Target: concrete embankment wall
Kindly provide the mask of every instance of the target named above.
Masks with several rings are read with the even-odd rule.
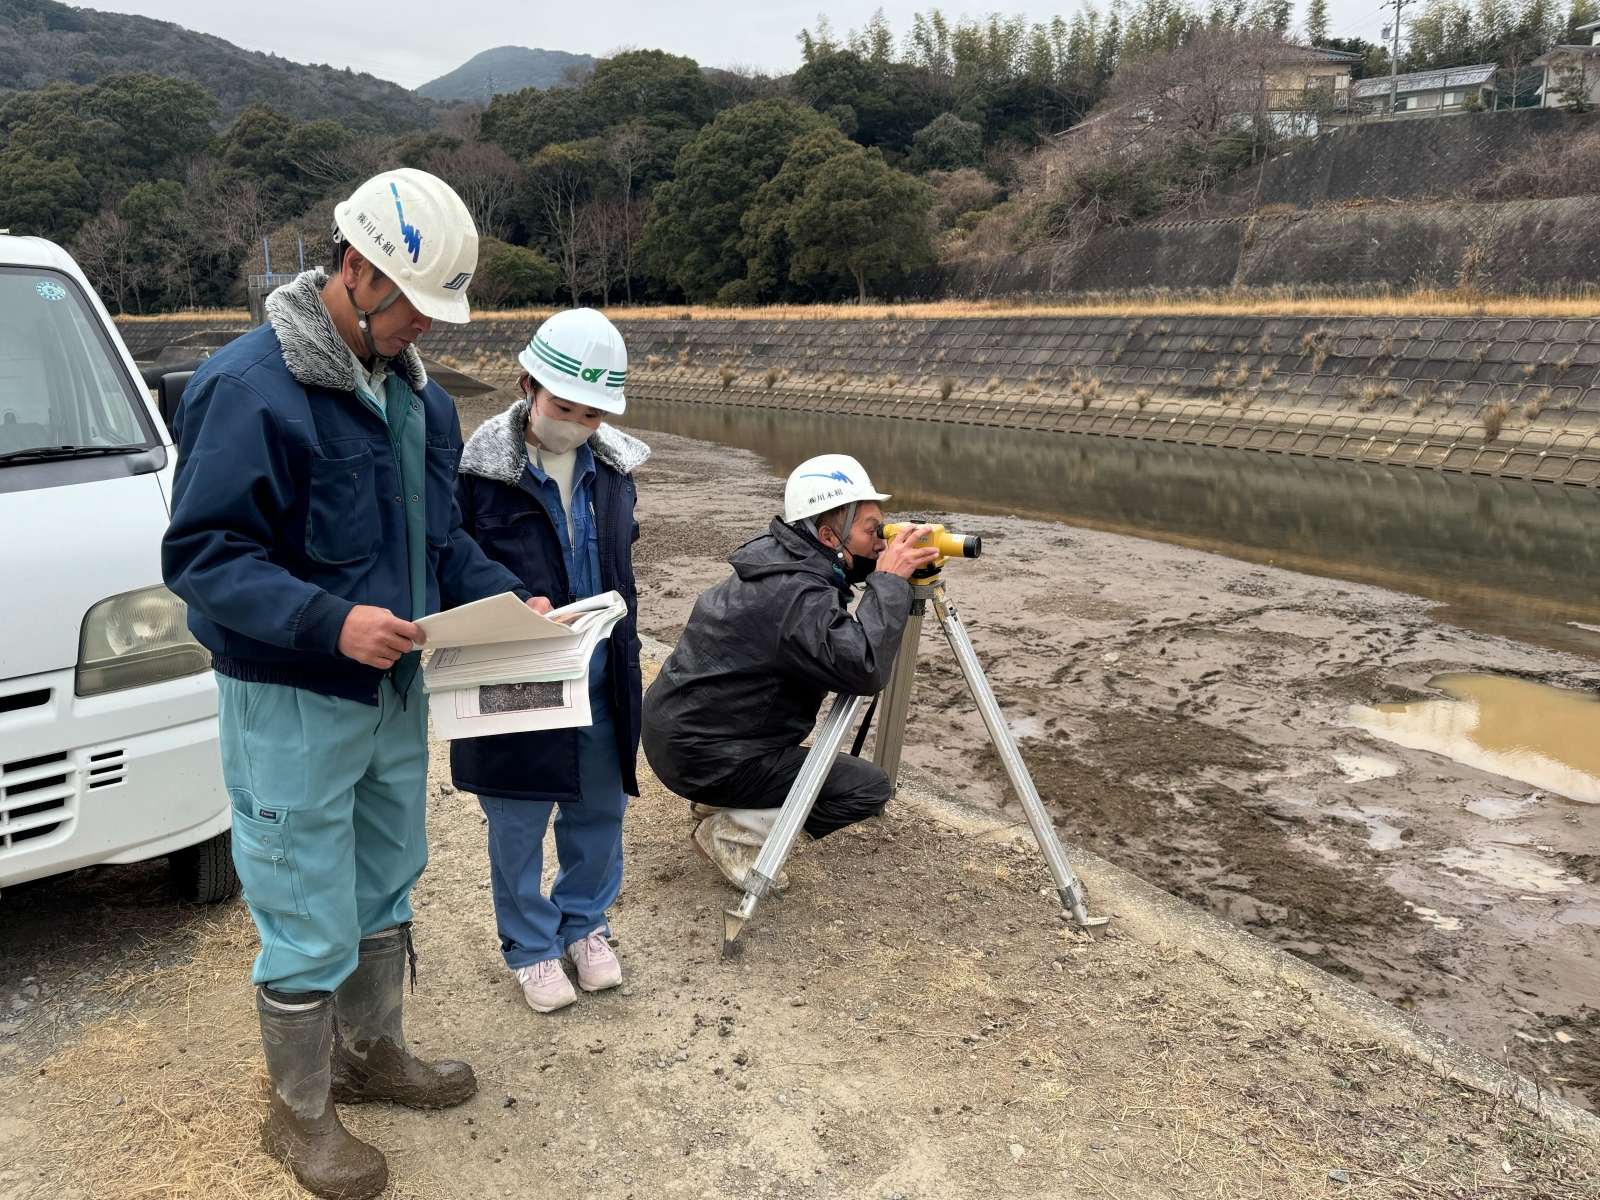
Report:
[[[641,398],[918,419],[1214,446],[1597,486],[1600,475],[1600,321],[1566,318],[1032,317],[931,320],[790,321],[661,319],[622,321],[630,349],[630,394]],[[494,384],[511,382],[517,370],[513,358],[531,332],[528,322],[485,318],[464,327],[439,326],[421,345],[426,356]],[[152,359],[161,348],[220,323],[200,320],[126,321],[122,331],[136,357]],[[1497,438],[1486,437],[1484,412],[1501,401],[1510,411]]]

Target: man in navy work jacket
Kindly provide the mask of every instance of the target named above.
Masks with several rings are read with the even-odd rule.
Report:
[[[426,864],[427,707],[419,679],[416,620],[435,611],[509,590],[530,598],[513,573],[490,560],[462,530],[454,492],[462,438],[453,402],[426,374],[412,343],[437,320],[469,321],[465,286],[476,264],[478,237],[465,205],[443,181],[420,171],[398,169],[365,182],[335,213],[335,274],[305,273],[267,298],[268,323],[231,343],[194,373],[174,424],[180,460],[163,556],[166,583],[189,604],[190,628],[214,655],[224,775],[232,802],[234,859],[263,945],[252,970],[272,1095],[261,1141],[312,1193],[349,1199],[376,1195],[388,1180],[384,1156],[343,1129],[333,1104],[383,1100],[427,1109],[457,1104],[476,1092],[474,1073],[464,1062],[422,1063],[408,1051],[401,1021],[403,983],[412,954],[410,891]]]

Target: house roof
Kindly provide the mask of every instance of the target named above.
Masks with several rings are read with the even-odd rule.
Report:
[[[1484,85],[1492,80],[1498,68],[1495,62],[1458,67],[1440,70],[1399,75],[1393,81],[1397,94],[1437,91],[1453,88],[1468,88]],[[1391,86],[1391,77],[1384,76],[1360,80],[1351,85],[1351,94],[1354,99],[1375,98],[1388,94]]]
[[[1558,45],[1534,60],[1531,65],[1543,67],[1552,65],[1565,57],[1600,57],[1600,45]],[[1595,24],[1600,27],[1600,21]]]
[[[1310,46],[1312,47],[1298,47],[1299,56],[1316,60],[1335,63],[1353,63],[1361,61],[1366,57],[1362,54],[1342,51],[1324,47]]]

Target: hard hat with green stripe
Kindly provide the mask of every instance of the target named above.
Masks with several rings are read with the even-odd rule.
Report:
[[[624,385],[627,373],[627,354],[622,335],[604,315],[588,307],[558,312],[541,325],[526,348],[519,354],[519,363],[532,379],[562,400],[618,415],[625,411]]]

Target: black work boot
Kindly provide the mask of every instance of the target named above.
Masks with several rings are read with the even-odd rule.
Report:
[[[402,1005],[408,962],[414,963],[410,923],[361,939],[357,969],[335,992],[339,1039],[332,1051],[332,1096],[340,1103],[390,1101],[414,1108],[433,1109],[453,1106],[470,1098],[478,1090],[474,1073],[468,1064],[454,1061],[424,1062],[408,1051],[402,1027]]]
[[[333,1009],[331,993],[284,994],[262,987],[257,990],[257,1007],[271,1086],[270,1110],[260,1132],[263,1150],[289,1167],[300,1184],[315,1195],[333,1200],[366,1200],[383,1191],[389,1177],[383,1153],[351,1135],[341,1123],[331,1098],[329,1057],[333,1044]]]

